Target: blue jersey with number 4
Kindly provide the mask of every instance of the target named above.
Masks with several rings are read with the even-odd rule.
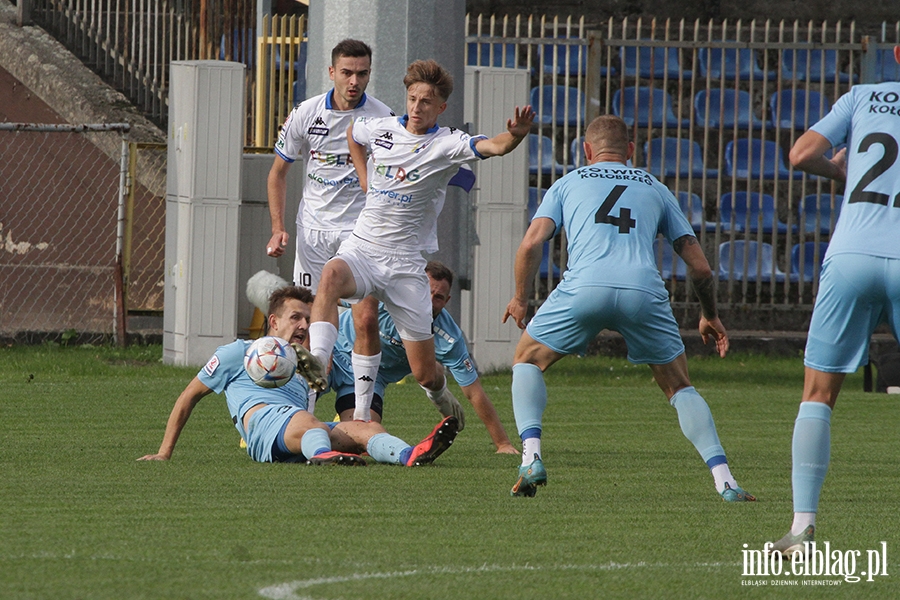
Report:
[[[827,256],[843,253],[855,253],[890,258],[900,258],[900,83],[893,82],[874,85],[856,85],[836,102],[831,112],[813,126],[812,130],[824,136],[835,146],[847,142],[847,178],[841,212],[827,250]]]
[[[533,218],[546,217],[554,221],[556,228],[565,227],[568,239],[568,263],[561,287],[602,286],[642,290],[664,297],[668,295],[658,270],[652,244],[660,233],[671,243],[685,235],[694,235],[691,226],[671,192],[648,172],[613,162],[602,162],[579,168],[558,180],[549,188]]]

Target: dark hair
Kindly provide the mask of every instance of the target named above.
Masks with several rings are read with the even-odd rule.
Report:
[[[338,59],[343,56],[348,57],[368,57],[371,63],[372,55],[372,48],[360,40],[348,39],[344,39],[335,46],[332,51],[331,60],[332,66],[336,66]]]
[[[449,72],[435,61],[430,60],[419,60],[415,61],[408,66],[406,75],[404,78],[404,84],[407,89],[417,83],[425,83],[433,86],[436,94],[446,102],[453,90],[453,79]]]
[[[454,275],[450,268],[438,261],[433,260],[428,262],[425,268],[426,273],[433,279],[440,281],[447,281],[450,286],[452,287]]]
[[[273,292],[269,300],[268,315],[279,315],[285,302],[289,299],[294,299],[307,304],[313,304],[314,296],[308,288],[297,286],[286,286]]]

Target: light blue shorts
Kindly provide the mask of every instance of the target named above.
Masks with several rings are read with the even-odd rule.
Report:
[[[900,259],[892,259],[859,254],[839,254],[827,258],[822,267],[820,285],[814,307],[806,347],[804,365],[818,371],[840,373],[852,373],[868,362],[869,341],[874,329],[882,322],[888,322],[895,337],[900,336]]]
[[[607,287],[582,287],[566,290],[562,284],[555,288],[527,326],[527,331],[532,338],[560,354],[583,354],[599,332],[605,329],[618,332],[624,337],[628,350],[628,360],[637,364],[668,364],[684,352],[684,346],[668,300],[645,291]]]
[[[252,459],[259,462],[273,462],[273,448],[283,430],[294,414],[304,409],[295,406],[286,405],[266,405],[259,409],[251,415],[246,432],[242,434],[247,444],[247,452]]]

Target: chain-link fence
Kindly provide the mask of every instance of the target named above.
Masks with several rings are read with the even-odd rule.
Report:
[[[128,313],[163,312],[165,253],[165,197],[167,148],[165,144],[139,143],[129,143],[128,182],[126,204],[126,222],[123,247],[123,271]]]
[[[99,341],[113,337],[124,343],[124,315],[121,263],[125,210],[123,194],[127,153],[123,138],[128,125],[28,125],[0,123],[0,315],[0,336],[27,341],[62,333],[65,339],[76,337],[81,341]],[[121,148],[120,156],[108,156],[100,148]]]

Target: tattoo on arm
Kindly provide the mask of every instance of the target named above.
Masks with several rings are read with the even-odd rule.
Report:
[[[685,246],[698,244],[697,238],[691,235],[684,235],[674,241],[673,246],[674,251],[680,256],[682,253]]]
[[[700,303],[702,315],[708,319],[713,319],[717,317],[717,313],[714,281],[711,275],[697,278],[691,276],[691,282]],[[673,248],[678,255],[681,256],[686,247],[699,245],[697,238],[692,235],[684,235],[674,241]]]
[[[714,281],[711,276],[700,279],[692,279],[692,284],[697,295],[701,308],[701,312],[706,319],[711,320],[717,318],[717,311],[716,306]]]

